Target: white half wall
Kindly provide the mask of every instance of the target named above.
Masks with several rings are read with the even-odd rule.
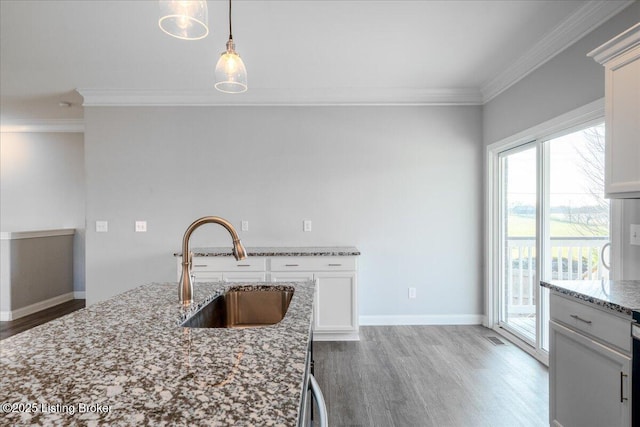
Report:
[[[1,132],[0,138],[0,227],[3,232],[72,228],[76,229],[74,240],[74,291],[81,292],[85,289],[84,249],[85,223],[84,150],[83,133],[15,133]]]
[[[177,281],[173,252],[178,251],[185,228],[197,217],[216,214],[234,222],[246,246],[275,245],[355,245],[363,252],[359,260],[360,314],[365,316],[420,315],[478,316],[482,314],[481,254],[482,178],[481,107],[171,107],[86,107],[85,112],[85,145],[87,180],[86,294],[89,305],[150,281]],[[194,233],[192,246],[230,245],[230,238],[222,229],[207,225]],[[108,233],[95,233],[95,220],[108,220]],[[147,233],[134,233],[135,220],[147,220]],[[302,232],[302,219],[313,220],[313,232]],[[249,232],[240,232],[240,220],[249,220]],[[417,287],[417,299],[408,299],[408,287]]]

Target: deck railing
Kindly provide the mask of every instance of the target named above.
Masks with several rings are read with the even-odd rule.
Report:
[[[608,279],[608,271],[601,262],[601,249],[609,241],[608,237],[568,237],[566,238],[551,238],[551,249],[552,255],[551,276],[552,280],[598,280],[602,278]],[[509,282],[506,287],[508,306],[509,314],[530,314],[535,313],[535,303],[536,291],[539,281],[535,276],[536,268],[535,239],[524,237],[507,238],[507,245],[505,269],[505,276]]]

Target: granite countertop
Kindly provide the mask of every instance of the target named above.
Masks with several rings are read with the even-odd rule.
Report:
[[[346,247],[245,247],[248,256],[265,257],[280,256],[356,256],[360,255],[360,251],[355,247],[344,246]],[[205,248],[192,248],[193,256],[217,257],[218,256],[232,256],[232,247],[207,247]],[[182,251],[174,253],[174,256],[182,256]]]
[[[0,413],[0,425],[172,425],[208,425],[221,426],[234,425],[297,426],[305,378],[307,352],[311,334],[314,282],[289,283],[197,283],[194,290],[194,305],[185,311],[178,302],[178,285],[174,283],[154,283],[145,285],[14,336],[0,342],[0,403],[15,403],[10,410],[4,404]],[[295,291],[285,318],[278,324],[260,328],[232,329],[194,329],[181,327],[179,323],[205,303],[229,288],[236,286],[251,287],[259,286],[294,287]]]
[[[569,296],[627,315],[631,315],[635,312],[640,312],[640,280],[621,280],[615,281],[609,280],[599,281],[558,280],[549,282],[541,281],[540,285],[562,294]]]

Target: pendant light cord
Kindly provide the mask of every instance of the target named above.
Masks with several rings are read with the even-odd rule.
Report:
[[[231,0],[229,0],[229,36],[229,40],[233,40],[232,33],[231,13]]]

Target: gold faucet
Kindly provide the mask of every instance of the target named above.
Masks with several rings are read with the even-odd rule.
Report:
[[[193,300],[193,284],[191,276],[192,258],[192,254],[189,247],[189,242],[191,234],[202,225],[209,223],[215,223],[223,226],[230,234],[233,240],[233,254],[236,260],[241,260],[247,257],[246,251],[242,244],[236,231],[230,222],[222,218],[213,216],[207,216],[198,219],[191,224],[185,232],[182,244],[182,269],[179,287],[179,301],[186,307],[190,306]]]

